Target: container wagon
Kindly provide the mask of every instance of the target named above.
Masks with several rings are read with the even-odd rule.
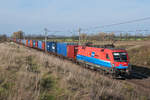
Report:
[[[63,55],[61,56],[67,57],[67,46],[70,45],[76,45],[73,43],[62,43],[58,42],[57,45],[57,54],[59,55]]]
[[[42,42],[42,50],[45,51],[45,42]]]
[[[26,46],[30,47],[30,40],[28,40],[28,45]]]
[[[38,49],[42,50],[42,41],[38,41]]]
[[[71,59],[76,59],[76,57],[78,50],[78,45],[68,45],[67,48],[67,57]]]
[[[30,40],[30,47],[33,47],[33,40]]]
[[[55,53],[57,52],[57,42],[47,42],[46,46],[48,47],[46,47],[48,52]]]
[[[36,41],[35,44],[35,48],[38,48],[38,41]]]
[[[33,48],[37,47],[36,46],[36,42],[37,41],[33,40]]]
[[[67,43],[57,43],[57,54],[65,57],[67,56]]]

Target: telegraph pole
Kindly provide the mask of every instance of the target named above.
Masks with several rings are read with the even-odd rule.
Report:
[[[47,52],[47,37],[48,29],[46,28],[44,29],[45,33],[45,52]]]
[[[78,29],[79,39],[79,45],[81,45],[81,40],[80,36],[81,32],[81,28]]]

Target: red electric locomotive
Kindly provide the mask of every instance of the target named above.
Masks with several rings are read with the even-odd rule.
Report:
[[[107,49],[109,48],[99,48],[83,46],[79,46],[77,55],[76,59],[79,61],[95,65],[97,66],[95,67],[102,68],[110,73],[111,73],[116,76],[120,75],[129,74],[130,69],[129,58],[126,50],[113,48]]]

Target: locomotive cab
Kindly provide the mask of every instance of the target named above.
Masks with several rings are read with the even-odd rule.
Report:
[[[126,74],[130,74],[130,71],[131,67],[129,63],[129,58],[127,52],[124,50],[117,50],[112,52],[113,57],[112,64],[112,68],[116,70],[114,71],[118,72],[116,73],[120,75],[121,73],[121,75],[124,74],[122,75]]]

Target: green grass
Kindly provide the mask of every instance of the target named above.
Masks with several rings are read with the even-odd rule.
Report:
[[[60,98],[58,96],[66,92],[65,91],[65,90],[61,88],[59,88],[59,83],[58,85],[59,80],[53,76],[48,73],[47,73],[44,75],[43,76],[41,80],[40,85],[42,90],[41,91],[40,100],[57,100],[59,98],[59,100],[65,100],[62,98]]]

